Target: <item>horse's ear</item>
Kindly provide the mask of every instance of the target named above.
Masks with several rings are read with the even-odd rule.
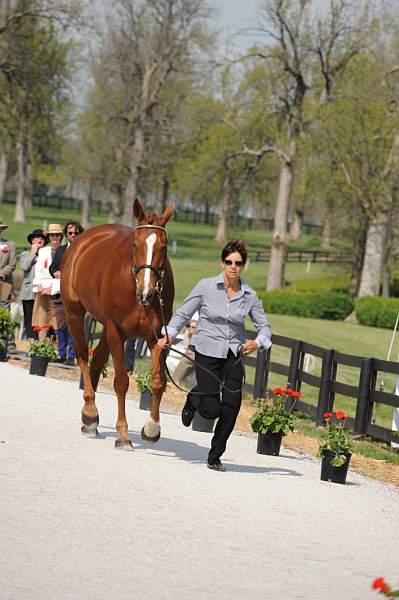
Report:
[[[167,223],[173,214],[173,210],[174,206],[172,201],[170,201],[167,206],[165,210],[160,217],[160,222],[161,222],[163,226]]]
[[[140,202],[137,197],[136,199],[135,197],[133,208],[133,213],[139,223],[144,219],[145,215],[144,211]]]

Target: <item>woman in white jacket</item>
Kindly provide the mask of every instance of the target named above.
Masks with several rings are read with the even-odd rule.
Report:
[[[50,275],[49,268],[54,257],[55,252],[60,245],[63,235],[63,230],[60,224],[50,224],[46,233],[50,241],[50,245],[46,247],[40,248],[37,261],[35,265],[35,272],[33,280],[33,291],[36,292],[32,318],[32,324],[33,328],[38,327],[43,328],[38,331],[38,340],[45,340],[49,326],[55,331],[57,327],[54,308],[51,300],[52,284],[54,280]]]

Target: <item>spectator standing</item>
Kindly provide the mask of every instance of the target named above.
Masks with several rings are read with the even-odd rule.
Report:
[[[50,241],[50,245],[39,249],[37,261],[35,265],[35,270],[33,282],[33,290],[36,294],[34,303],[32,319],[32,326],[40,328],[38,335],[39,340],[44,340],[47,334],[46,328],[50,327],[56,330],[57,326],[54,308],[51,298],[52,288],[52,278],[50,274],[49,269],[57,249],[60,245],[63,235],[63,230],[60,224],[50,224],[46,233]]]
[[[24,327],[27,338],[33,339],[37,337],[32,326],[32,318],[35,295],[33,288],[33,282],[35,267],[37,261],[40,248],[44,247],[48,243],[48,239],[42,229],[35,229],[26,237],[31,246],[30,250],[23,251],[19,258],[20,267],[23,271],[23,277],[20,294],[20,299],[22,303],[24,319]]]
[[[76,354],[72,337],[67,327],[62,299],[59,290],[59,283],[61,276],[61,261],[66,251],[78,235],[84,231],[84,229],[79,222],[71,219],[66,224],[63,231],[67,239],[67,244],[59,246],[55,254],[49,269],[50,275],[58,281],[53,283],[53,288],[56,292],[53,296],[53,301],[57,324],[57,329],[58,349],[60,360],[65,362],[67,366],[74,366]]]
[[[173,373],[173,377],[178,385],[182,385],[184,379],[193,373],[195,377],[195,354],[194,350],[190,348],[190,341],[197,328],[198,316],[198,311],[192,318],[185,330],[184,335],[184,340],[185,356],[182,357]],[[193,385],[194,388],[195,383]]]
[[[16,267],[16,247],[15,243],[4,238],[2,233],[9,227],[0,220],[0,293],[1,291],[0,300],[0,306],[4,307],[10,310],[11,296],[13,281],[13,277],[12,275]]]

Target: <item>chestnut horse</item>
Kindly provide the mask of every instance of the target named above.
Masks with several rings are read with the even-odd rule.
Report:
[[[125,397],[130,382],[124,366],[124,344],[127,338],[145,338],[151,353],[153,373],[152,378],[152,403],[150,417],[141,432],[142,438],[155,443],[160,438],[159,407],[166,384],[166,377],[160,359],[160,350],[156,343],[163,324],[171,319],[174,296],[174,283],[172,271],[167,255],[167,233],[165,227],[173,212],[173,203],[169,204],[161,216],[151,213],[145,214],[140,203],[136,198],[133,209],[138,225],[135,229],[121,225],[101,225],[87,230],[78,237],[65,254],[62,263],[61,292],[64,304],[67,324],[75,344],[76,356],[82,375],[84,384],[81,432],[88,436],[97,437],[99,418],[95,400],[95,395],[101,371],[111,351],[115,373],[114,386],[118,401],[117,436],[115,447],[132,450],[132,442],[128,434],[128,425],[125,412]],[[89,369],[88,360],[88,349],[84,333],[84,319],[87,312],[103,325],[102,336],[94,352]]]

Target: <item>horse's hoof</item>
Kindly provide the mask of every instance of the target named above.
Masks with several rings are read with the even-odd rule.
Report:
[[[141,438],[145,441],[152,443],[157,443],[161,436],[161,432],[159,430],[159,433],[154,437],[149,437],[146,435],[144,430],[145,428],[143,427],[141,431]]]
[[[90,428],[84,425],[82,425],[81,430],[82,435],[89,438],[96,438],[101,437],[97,429],[98,428]]]
[[[82,424],[81,431],[85,437],[94,438],[100,437],[97,427],[99,423],[99,416],[92,417],[81,413],[81,417],[83,425]]]
[[[132,451],[134,450],[132,442],[130,439],[116,439],[115,444],[115,448],[126,451]]]

